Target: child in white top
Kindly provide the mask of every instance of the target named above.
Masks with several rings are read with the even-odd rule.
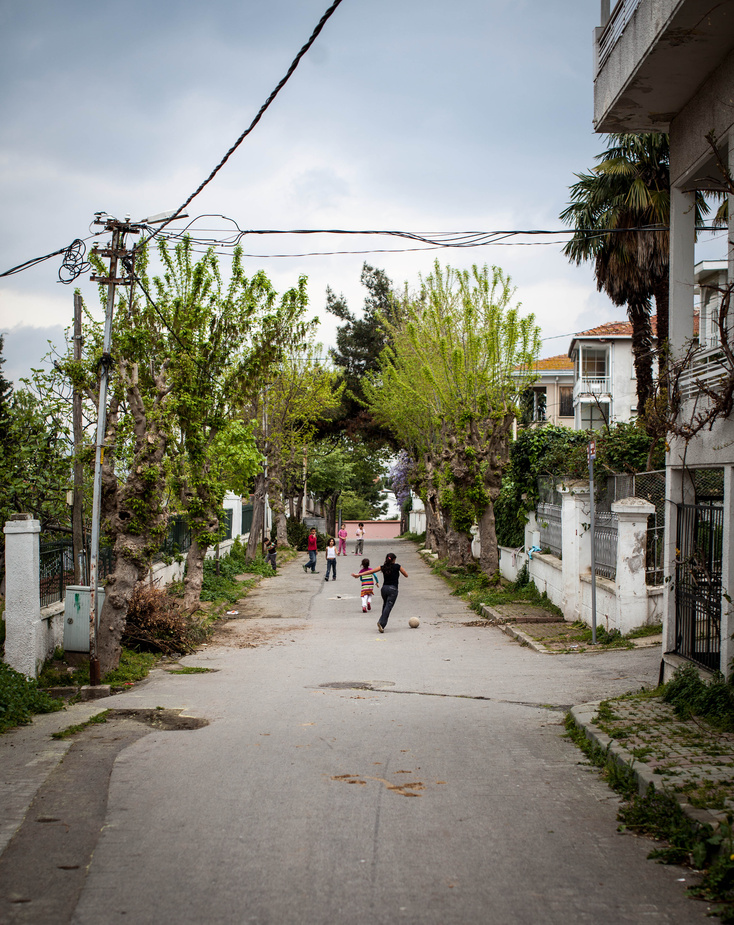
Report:
[[[335,541],[332,537],[328,542],[328,545],[326,549],[326,554],[327,569],[325,579],[325,581],[329,581],[329,576],[330,572],[333,572],[333,579],[336,580],[336,562],[337,550],[335,545]]]

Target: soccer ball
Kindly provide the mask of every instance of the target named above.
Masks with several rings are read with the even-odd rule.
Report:
[[[414,616],[409,619],[408,623],[410,628],[416,628],[420,625],[420,621],[418,617]]]

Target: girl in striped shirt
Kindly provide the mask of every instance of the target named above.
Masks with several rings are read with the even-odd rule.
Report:
[[[352,577],[359,577],[361,584],[361,595],[362,611],[366,612],[371,609],[371,602],[374,589],[379,584],[375,574],[368,571],[370,567],[369,558],[363,558],[361,564],[361,568],[358,574]]]

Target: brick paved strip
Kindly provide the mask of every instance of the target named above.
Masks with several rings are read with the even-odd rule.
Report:
[[[676,799],[684,813],[690,818],[702,824],[707,824],[717,829],[720,822],[725,819],[726,811],[711,811],[695,807],[683,799],[680,793],[668,786],[660,774],[656,774],[651,766],[636,759],[634,755],[616,740],[605,733],[594,721],[598,713],[601,702],[596,702],[579,705],[571,709],[571,715],[578,728],[583,731],[588,740],[602,749],[621,767],[630,769],[636,779],[639,793],[644,796],[651,784],[658,791],[664,791]],[[697,780],[703,784],[706,774],[699,762],[695,767],[690,768],[686,778]],[[655,715],[649,715],[648,722],[655,723]],[[621,705],[618,701],[612,701],[613,709]],[[694,728],[697,735],[699,731],[693,724],[687,724]],[[650,703],[646,700],[645,707]]]

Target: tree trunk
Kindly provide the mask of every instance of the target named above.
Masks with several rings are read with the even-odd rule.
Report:
[[[106,674],[119,666],[121,651],[121,639],[125,626],[129,602],[137,584],[145,576],[145,569],[141,570],[130,555],[129,538],[125,536],[119,536],[115,544],[115,552],[116,562],[114,572],[108,578],[105,590],[105,597],[99,620],[97,643],[97,652],[100,665],[100,675],[103,679]]]
[[[427,492],[426,508],[427,518],[427,537],[430,522],[431,540],[431,547],[432,551],[438,554],[439,558],[443,559],[448,557],[448,546],[447,533],[444,526],[438,502],[438,494],[436,489],[431,486]]]
[[[269,466],[268,493],[271,507],[275,520],[277,545],[281,548],[288,547],[287,521],[284,498],[282,472],[280,465],[276,462],[272,462]]]
[[[257,474],[255,481],[255,489],[253,493],[253,515],[246,553],[246,557],[249,562],[255,559],[262,546],[262,535],[264,519],[264,509],[266,493],[266,480],[264,472]]]
[[[336,526],[338,502],[342,491],[337,491],[325,502],[326,536],[336,538],[337,528]]]
[[[479,561],[481,570],[490,577],[495,575],[499,567],[499,551],[497,542],[494,509],[491,501],[479,521],[479,533],[481,548]]]
[[[447,526],[446,534],[447,538],[448,558],[448,565],[454,567],[465,567],[470,565],[474,562],[471,548],[471,537],[465,533],[454,530],[452,526]]]
[[[632,335],[632,342],[635,372],[637,383],[637,407],[638,417],[645,419],[647,401],[652,395],[653,384],[652,369],[652,334],[650,314],[650,304],[648,300],[640,302],[628,304],[628,316],[633,328]]]
[[[137,366],[120,363],[120,376],[125,385],[128,401],[134,424],[134,455],[124,484],[120,485],[116,476],[114,451],[109,452],[102,468],[102,509],[114,539],[115,567],[107,582],[105,600],[100,616],[97,646],[101,677],[118,666],[121,652],[121,644],[130,598],[136,586],[148,573],[153,555],[160,547],[167,520],[162,501],[165,493],[165,476],[162,464],[170,436],[147,412],[138,387]],[[105,444],[114,448],[118,421],[118,404],[114,398],[111,403]],[[155,379],[160,401],[164,401],[166,372],[164,367]]]
[[[195,611],[200,606],[200,598],[203,580],[204,563],[208,546],[200,546],[193,536],[187,553],[186,568],[186,575],[184,581],[185,592],[184,597],[184,608],[189,612]]]

